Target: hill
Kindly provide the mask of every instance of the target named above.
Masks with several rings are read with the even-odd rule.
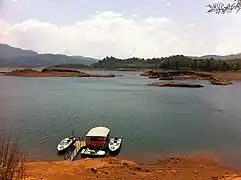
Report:
[[[160,68],[165,69],[186,70],[210,71],[231,71],[235,70],[236,71],[241,69],[241,59],[234,59],[230,60],[220,59],[209,58],[203,59],[195,59],[181,55],[174,55],[176,56],[171,56],[167,57],[147,59],[137,58],[120,59],[113,57],[107,57],[100,61],[92,65],[93,66],[97,68],[112,69],[118,69],[123,68],[132,69],[130,68],[137,69]]]
[[[189,58],[196,59],[211,59],[209,58],[218,59],[222,59],[226,56],[212,55],[206,55],[202,56],[188,56]]]
[[[224,57],[224,59],[230,60],[237,59],[241,59],[241,53],[236,54],[230,55]]]
[[[215,59],[230,60],[241,59],[241,53],[237,53],[239,54],[233,54],[224,56],[216,55],[211,55],[197,56],[186,56],[192,59],[212,59],[210,58]]]
[[[98,61],[97,59],[87,57],[79,56],[70,56],[59,54],[50,54],[52,53],[44,54],[40,54],[34,51],[30,50],[24,50],[20,48],[11,47],[11,46],[4,44],[0,44],[0,66],[50,66],[62,64],[77,64],[90,65]]]
[[[0,42],[0,52],[1,58],[7,58],[24,57],[29,57],[38,56],[38,53],[34,51],[30,50],[24,50],[22,49],[9,46],[10,45],[2,44]]]

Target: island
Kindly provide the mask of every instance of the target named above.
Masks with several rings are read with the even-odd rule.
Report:
[[[164,87],[181,87],[196,88],[200,88],[204,87],[203,85],[199,84],[188,83],[176,82],[172,81],[170,82],[154,82],[150,84],[146,84],[149,86],[153,86]]]
[[[147,70],[142,73],[141,76],[146,76],[153,79],[166,80],[186,80],[190,79],[201,80],[207,80],[213,85],[230,85],[234,83],[229,79],[213,73],[205,72],[199,72],[184,70],[157,70],[155,71],[151,70]],[[170,83],[164,83],[158,82],[153,84],[156,86],[178,86],[178,84],[183,87],[186,86],[193,87],[193,84],[183,83],[174,83],[173,81]]]
[[[40,71],[31,69],[19,69],[8,72],[2,73],[3,76],[16,76],[33,77],[115,77],[115,75],[113,74],[109,74],[105,75],[101,74],[90,74],[85,72],[77,71],[79,70],[63,69],[54,69],[44,68],[44,69]]]

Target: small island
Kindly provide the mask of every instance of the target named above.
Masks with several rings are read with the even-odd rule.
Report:
[[[170,81],[172,82],[154,82],[150,84],[148,84],[148,86],[152,86],[165,87],[181,87],[196,88],[200,88],[204,87],[204,86],[200,84],[185,83]]]
[[[234,83],[230,80],[224,77],[219,76],[212,73],[204,72],[186,71],[180,70],[162,71],[164,70],[155,71],[151,70],[147,70],[142,73],[141,76],[146,76],[152,79],[167,80],[186,80],[190,79],[201,80],[207,80],[213,85],[230,85]],[[174,83],[174,85],[172,81],[171,85],[169,82],[169,86],[173,86],[180,83]],[[165,83],[159,83],[162,84],[158,86],[164,86]],[[183,85],[185,84],[181,83],[181,86],[185,86]]]
[[[85,72],[77,71],[79,70],[63,69],[52,69],[46,68],[40,71],[31,69],[15,70],[14,70],[10,72],[2,73],[3,76],[16,76],[33,77],[115,77],[115,75],[113,74],[109,74],[105,75],[101,74],[90,74]]]

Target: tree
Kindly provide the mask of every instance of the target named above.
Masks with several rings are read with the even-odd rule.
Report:
[[[239,12],[241,9],[241,0],[233,0],[233,2],[231,3],[225,4],[221,2],[216,2],[212,4],[207,5],[208,9],[209,7],[208,13],[212,13],[221,14],[231,13],[233,11]]]

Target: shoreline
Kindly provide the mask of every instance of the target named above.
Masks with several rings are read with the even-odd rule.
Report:
[[[126,68],[112,69],[97,68],[89,67],[84,67],[82,68],[55,68],[53,69],[67,70],[76,70],[99,71],[105,71],[109,72],[113,71],[126,72],[139,72],[143,74],[144,74],[147,72],[151,72],[158,73],[171,71],[173,70],[165,69],[149,69],[145,68],[141,69],[124,69]],[[233,80],[237,81],[241,81],[241,71],[215,71],[211,72],[203,71],[194,71],[190,70],[190,72],[193,72],[199,74],[204,74],[217,77],[218,78],[225,79],[229,81],[233,81]],[[0,67],[1,68],[16,68],[16,69],[20,68],[30,70],[36,71],[32,69],[39,68],[47,69],[51,69],[53,68],[45,68],[41,66],[2,66],[4,67]],[[25,72],[25,75],[23,74],[24,73],[15,75],[13,74],[10,76],[29,76],[29,73],[30,72]],[[43,74],[44,77],[55,76],[61,76],[61,74],[57,75],[58,74],[49,73],[51,74],[45,75]],[[79,75],[73,74],[63,74],[63,76],[74,77],[78,76]],[[10,73],[8,72],[0,72],[0,76],[9,76],[5,73]],[[32,73],[30,76],[34,77],[38,77],[42,75]],[[155,74],[153,77],[153,74],[150,74],[149,77],[155,79]],[[185,78],[188,80],[190,78],[184,77]],[[164,79],[159,79],[162,80],[166,80]]]
[[[227,180],[240,180],[241,176],[241,169],[233,168],[229,166],[217,163],[214,159],[208,157],[196,156],[181,156],[179,157],[171,157],[157,160],[155,163],[147,164],[141,164],[134,161],[126,160],[122,158],[115,157],[99,158],[89,158],[73,161],[45,161],[35,162],[31,161],[26,163],[26,179],[32,180],[36,179],[49,179],[53,180],[66,179],[98,179],[96,178],[105,179],[160,179],[171,180],[175,179],[179,180],[183,179],[187,180],[196,179]]]

